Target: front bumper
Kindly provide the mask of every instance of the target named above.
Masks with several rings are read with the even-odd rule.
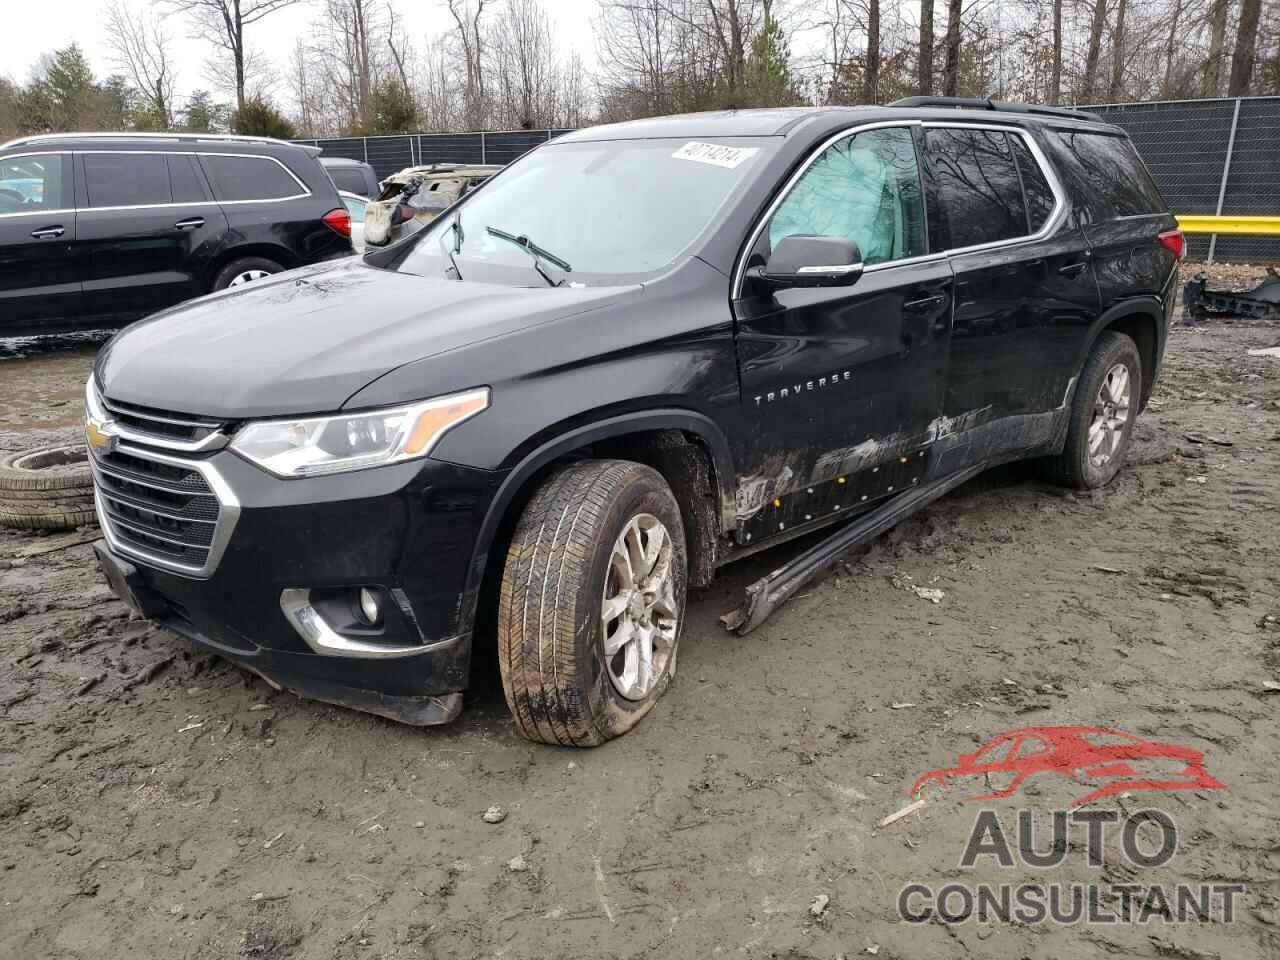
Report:
[[[206,459],[234,495],[238,509],[233,528],[215,567],[201,578],[160,567],[114,541],[97,546],[102,565],[122,564],[143,615],[297,694],[358,709],[417,725],[448,722],[458,714],[469,676],[472,628],[466,586],[477,534],[502,475],[428,460],[310,479],[280,481],[224,449]],[[406,652],[372,657],[314,648],[290,622],[280,602],[285,591],[332,591],[373,584],[395,599],[379,633],[359,640]]]

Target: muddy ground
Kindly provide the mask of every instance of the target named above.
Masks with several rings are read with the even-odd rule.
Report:
[[[1163,377],[1141,424],[1130,467],[1107,489],[1083,496],[1046,487],[1024,466],[983,475],[856,556],[745,639],[725,634],[715,621],[788,547],[730,570],[689,609],[678,679],[655,711],[634,733],[592,752],[533,746],[514,735],[494,676],[482,675],[458,723],[423,731],[289,696],[162,631],[131,620],[94,571],[84,533],[39,538],[0,531],[0,956],[53,958],[766,957],[819,958],[1084,957],[1275,958],[1280,952],[1280,695],[1268,689],[1280,679],[1280,359],[1246,356],[1247,348],[1280,345],[1280,327],[1223,322],[1174,329]],[[1204,752],[1206,768],[1226,789],[1130,792],[1091,805],[1128,813],[1150,806],[1169,814],[1180,832],[1176,856],[1158,869],[1132,867],[1108,833],[1103,868],[1088,867],[1078,827],[1058,868],[959,866],[978,808],[993,808],[1011,832],[1017,810],[1062,810],[1085,791],[1058,774],[1039,774],[1008,799],[974,804],[953,788],[887,828],[876,823],[909,802],[912,781],[1011,727],[1099,725]],[[1234,921],[1058,924],[902,922],[896,893],[909,882],[1245,884]],[[0,361],[0,449],[74,431],[92,347],[63,344],[63,350]],[[509,812],[496,826],[480,817],[495,802]],[[912,586],[943,590],[939,604],[917,596]]]

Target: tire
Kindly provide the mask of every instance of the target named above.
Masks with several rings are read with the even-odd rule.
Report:
[[[506,559],[498,609],[497,652],[505,696],[520,735],[531,740],[556,745],[594,746],[627,732],[649,712],[674,677],[680,631],[683,625],[687,578],[687,550],[679,506],[664,478],[650,467],[627,461],[597,460],[570,465],[551,476],[534,495],[518,521]],[[614,561],[616,547],[633,534],[641,550],[654,549],[658,574],[668,570],[661,601],[652,592],[628,592],[623,585],[622,560]],[[628,594],[634,598],[617,618],[604,622],[606,595],[617,603]],[[644,627],[651,629],[651,670],[641,671]],[[605,642],[625,636],[637,638],[607,657]],[[641,576],[637,582],[651,587],[653,578]]]
[[[92,482],[85,449],[81,444],[60,444],[0,455],[0,524],[21,529],[65,530],[95,522]]]
[[[1082,371],[1073,399],[1064,449],[1060,454],[1045,460],[1046,473],[1053,481],[1082,490],[1097,489],[1112,481],[1121,467],[1130,445],[1143,387],[1141,358],[1135,342],[1127,335],[1109,331],[1100,335]],[[1127,379],[1127,403],[1120,405],[1101,393],[1103,386],[1121,367]],[[1099,441],[1097,432],[1090,436],[1096,418],[1108,414],[1113,428],[1102,427],[1101,450],[1107,451],[1104,459],[1091,453],[1091,444]],[[1118,433],[1118,440],[1109,439]]]
[[[285,268],[279,263],[265,258],[249,257],[232,261],[222,268],[217,275],[213,284],[212,291],[218,291],[229,288],[239,276],[255,271],[262,271],[268,274],[282,273]]]

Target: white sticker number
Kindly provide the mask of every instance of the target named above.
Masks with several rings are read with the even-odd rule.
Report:
[[[749,159],[758,152],[758,148],[733,147],[702,142],[692,141],[685,144],[673,154],[673,158],[709,164],[725,168],[732,169]]]

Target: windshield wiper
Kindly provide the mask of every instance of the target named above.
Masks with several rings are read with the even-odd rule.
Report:
[[[465,234],[460,221],[460,215],[456,213],[450,227],[453,234],[453,247],[452,251],[446,250],[454,275],[458,280],[462,280],[461,274],[457,266],[455,255],[460,252],[462,244],[465,238]]]
[[[520,247],[532,256],[534,263],[534,268],[549,286],[558,287],[565,281],[556,281],[547,273],[542,264],[544,260],[552,264],[566,273],[572,272],[571,264],[534,243],[526,236],[513,234],[491,226],[486,226],[486,232],[490,235],[508,241]]]

